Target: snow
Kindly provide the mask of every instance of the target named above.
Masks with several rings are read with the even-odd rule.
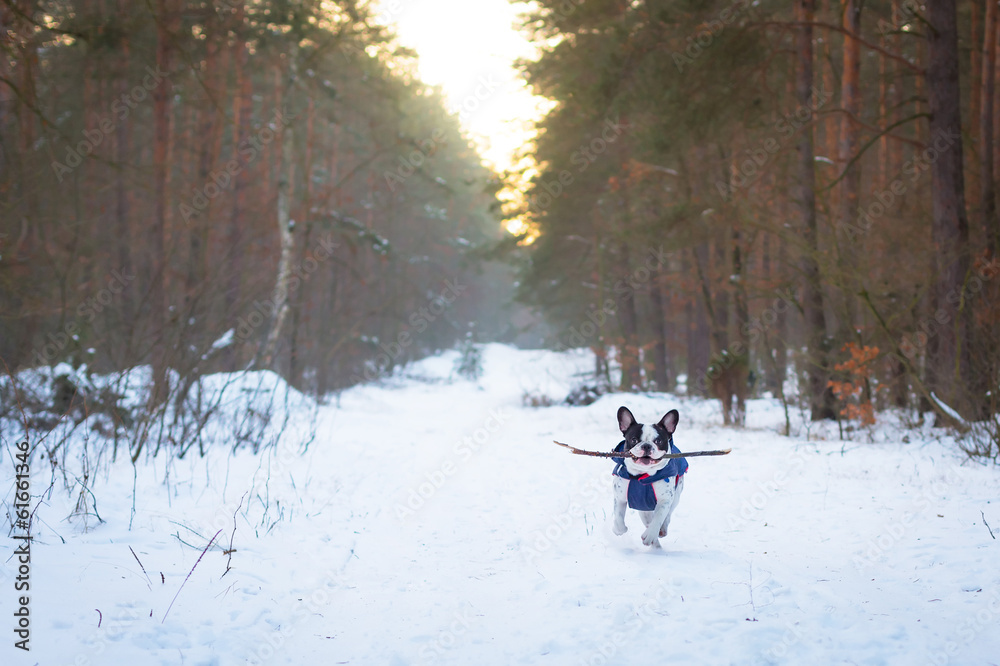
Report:
[[[218,339],[211,345],[211,350],[218,350],[227,347],[232,344],[234,339],[235,329],[229,329]]]
[[[523,394],[545,394],[558,403],[594,363],[586,352],[555,353],[486,345],[482,379],[473,383],[454,376],[456,351],[429,358],[375,384],[357,387],[318,407],[268,373],[258,373],[243,386],[231,376],[210,377],[215,386],[274,391],[290,413],[288,432],[259,454],[220,445],[180,460],[160,456],[133,468],[124,455],[100,468],[91,485],[102,522],[71,515],[79,495],[67,496],[58,472],[36,456],[32,461],[32,493],[40,503],[33,526],[30,654],[13,648],[16,561],[5,557],[0,573],[0,615],[7,618],[3,664],[470,664],[623,664],[651,658],[678,664],[984,664],[1000,660],[1000,577],[997,548],[982,520],[1000,526],[998,470],[966,462],[952,440],[929,429],[908,430],[892,420],[868,434],[873,442],[839,442],[834,424],[811,425],[797,413],[792,437],[779,436],[785,416],[776,400],[749,401],[746,430],[722,427],[718,402],[659,394],[607,394],[588,407],[523,407]],[[728,457],[692,458],[683,495],[658,553],[640,545],[640,519],[630,510],[627,535],[615,538],[610,531],[612,461],[572,455],[550,443],[554,438],[590,450],[607,450],[620,440],[614,413],[623,403],[645,424],[676,407],[681,415],[674,442],[683,451],[733,447]],[[215,533],[219,535],[196,567],[200,554]],[[11,442],[4,429],[5,467]]]

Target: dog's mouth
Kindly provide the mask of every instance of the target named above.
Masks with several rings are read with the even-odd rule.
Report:
[[[645,456],[634,459],[638,464],[645,465],[652,465],[660,462],[660,458],[653,458],[649,456]]]

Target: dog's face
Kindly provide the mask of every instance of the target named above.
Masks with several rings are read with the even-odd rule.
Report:
[[[660,421],[652,425],[645,425],[637,422],[630,411],[624,406],[618,410],[617,416],[620,429],[626,440],[625,449],[635,455],[637,459],[625,458],[626,468],[631,475],[653,474],[667,465],[670,460],[662,457],[670,451],[670,441],[679,420],[678,410],[672,410],[663,416]]]

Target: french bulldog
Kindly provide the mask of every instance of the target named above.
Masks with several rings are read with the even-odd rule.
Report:
[[[619,536],[627,532],[625,521],[626,508],[637,510],[646,528],[641,538],[644,545],[660,549],[659,538],[666,537],[671,516],[678,503],[684,484],[684,475],[689,467],[686,458],[664,458],[667,453],[680,454],[679,450],[673,445],[673,437],[679,418],[678,410],[670,410],[657,423],[650,425],[639,424],[628,409],[622,405],[617,412],[618,425],[625,438],[613,451],[631,453],[633,457],[613,458],[616,462],[614,486],[613,533]]]

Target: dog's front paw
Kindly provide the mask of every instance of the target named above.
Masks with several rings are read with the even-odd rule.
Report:
[[[658,536],[658,530],[652,529],[647,529],[642,536],[642,543],[647,546],[651,546],[658,549],[660,546]]]
[[[616,536],[620,536],[626,533],[628,529],[624,522],[619,522],[617,521],[613,523],[612,530]]]

